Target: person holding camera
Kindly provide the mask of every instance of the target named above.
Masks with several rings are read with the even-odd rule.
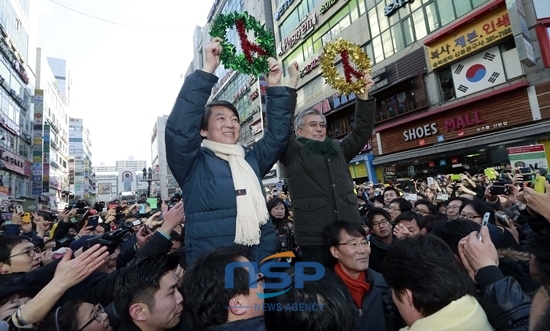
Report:
[[[252,248],[253,261],[258,262],[276,252],[275,235],[265,203],[261,180],[271,169],[286,147],[290,133],[292,104],[291,99],[296,97],[294,89],[292,98],[281,83],[282,69],[275,59],[269,58],[269,72],[266,77],[267,89],[266,105],[268,122],[263,137],[251,149],[239,144],[241,128],[239,112],[232,103],[222,100],[215,100],[208,103],[214,85],[219,79],[213,74],[220,63],[221,39],[215,37],[205,49],[205,64],[202,70],[197,70],[186,78],[173,109],[166,123],[166,154],[169,167],[182,190],[186,216],[185,242],[188,264],[192,265],[199,255],[220,246],[229,246],[234,243]],[[296,87],[299,77],[298,64],[294,63],[289,70],[291,79]]]

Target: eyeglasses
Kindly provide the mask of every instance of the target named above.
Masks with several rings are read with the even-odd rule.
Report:
[[[10,256],[10,258],[13,257],[20,255],[26,254],[31,258],[35,256],[35,254],[40,254],[41,252],[40,248],[36,247],[30,247],[24,251]]]
[[[461,213],[460,216],[460,218],[465,218],[469,220],[473,220],[472,221],[476,219],[476,218],[480,218],[483,217],[479,215],[469,214]]]
[[[452,205],[448,205],[450,206],[446,206],[445,209],[446,210],[453,209],[453,210],[461,208],[459,207],[461,206]]]
[[[373,222],[372,224],[372,228],[379,226],[388,224],[389,222],[388,220],[384,219],[379,222]]]
[[[370,246],[370,242],[365,240],[366,241],[361,241],[358,243],[354,241],[350,241],[346,243],[338,243],[338,245],[344,245],[348,246],[353,249],[357,249],[360,247],[366,248]]]
[[[94,321],[101,323],[103,322],[103,314],[105,313],[104,309],[101,304],[97,304],[94,308],[94,313],[93,318],[89,321],[81,328],[78,330],[81,331],[83,330]]]
[[[396,211],[400,211],[400,208],[395,206],[389,206],[388,209],[391,210]]]

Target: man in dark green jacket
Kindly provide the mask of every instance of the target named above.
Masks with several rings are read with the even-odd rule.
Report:
[[[342,220],[361,223],[354,186],[347,164],[361,151],[372,135],[375,111],[375,100],[368,95],[374,83],[370,74],[366,72],[363,78],[365,85],[365,92],[357,95],[354,125],[352,131],[342,140],[330,140],[327,136],[326,119],[322,113],[314,109],[307,109],[298,114],[294,122],[295,136],[291,135],[287,148],[280,160],[284,167],[288,182],[290,195],[294,211],[295,238],[297,245],[301,247],[303,260],[327,264],[329,257],[328,251],[323,242],[323,231],[325,227],[333,222]]]

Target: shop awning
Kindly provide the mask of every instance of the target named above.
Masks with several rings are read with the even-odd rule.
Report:
[[[381,165],[413,158],[417,158],[457,150],[498,143],[506,144],[506,140],[522,139],[527,137],[545,134],[549,135],[550,129],[550,122],[545,122],[537,124],[525,126],[501,132],[490,134],[480,135],[451,142],[445,143],[440,143],[430,147],[411,150],[403,152],[374,157],[373,161],[373,165]]]

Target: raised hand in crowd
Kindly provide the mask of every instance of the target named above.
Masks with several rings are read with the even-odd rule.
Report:
[[[489,266],[499,266],[498,254],[496,249],[491,240],[488,227],[484,226],[480,229],[481,235],[481,240],[478,239],[478,232],[474,231],[469,235],[461,240],[459,243],[458,251],[462,262],[472,279],[475,281],[475,274],[480,269]]]
[[[136,233],[136,241],[137,247],[138,249],[143,247],[149,241],[151,237],[151,234],[146,232],[147,224],[144,224]]]
[[[269,87],[279,86],[281,82],[282,76],[282,71],[281,67],[277,61],[276,59],[270,57],[268,60],[269,72],[267,76],[267,82]]]
[[[168,211],[168,206],[164,205],[162,206],[162,210],[163,222],[161,226],[160,230],[167,234],[171,234],[172,230],[182,223],[184,219],[184,214],[183,201],[181,201],[176,204]]]
[[[531,188],[527,187],[524,188],[523,197],[527,205],[530,209],[538,214],[543,217],[550,222],[550,184],[546,180],[545,185],[546,193],[542,193],[538,192]]]
[[[398,239],[402,239],[410,237],[413,237],[413,235],[407,228],[404,224],[400,223],[396,225],[393,230],[393,235]]]
[[[212,39],[210,44],[204,48],[205,59],[203,68],[201,69],[204,71],[212,74],[220,64],[220,55],[223,49],[221,45],[222,39],[218,37]]]
[[[151,228],[152,228],[158,225],[163,221],[159,219],[159,218],[162,213],[163,212],[158,212],[149,217],[147,221],[146,220],[146,225]],[[162,207],[163,209],[165,205],[167,210],[168,207],[163,203]]]
[[[369,97],[369,93],[372,88],[375,84],[369,71],[364,71],[363,82],[364,80],[365,88],[363,93],[361,93],[357,94],[357,98],[363,100],[367,100]]]
[[[291,63],[287,69],[289,77],[289,87],[295,88],[299,85],[298,84],[300,77],[300,70],[299,65],[297,61],[295,61]]]

